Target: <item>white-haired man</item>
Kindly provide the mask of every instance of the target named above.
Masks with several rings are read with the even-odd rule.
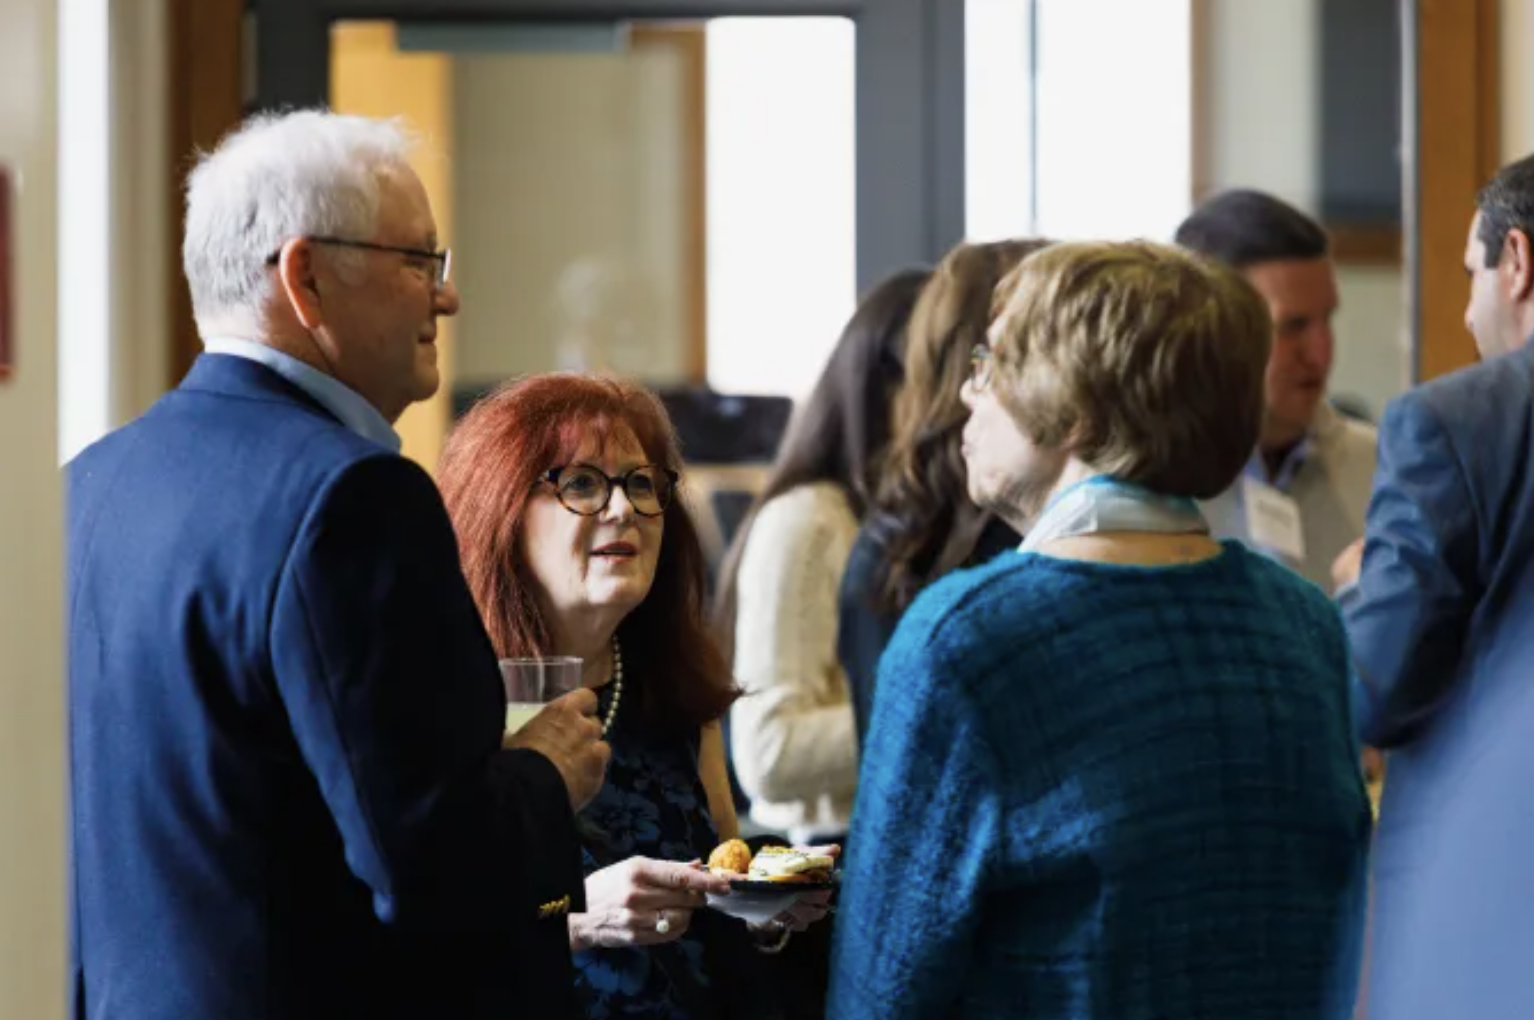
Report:
[[[408,162],[408,139],[395,124],[307,111],[253,119],[200,163],[189,179],[183,261],[205,350],[182,383],[140,419],[85,450],[68,468],[75,1017],[141,1020],[161,1018],[537,1017],[565,1015],[572,984],[563,913],[581,906],[583,881],[572,813],[599,788],[607,755],[586,690],[552,704],[503,751],[503,695],[494,654],[461,574],[453,532],[432,479],[400,454],[391,421],[437,388],[436,321],[459,307],[426,194]]]

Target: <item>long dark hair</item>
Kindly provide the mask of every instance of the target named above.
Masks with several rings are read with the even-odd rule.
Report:
[[[463,570],[497,654],[502,657],[533,656],[549,652],[549,627],[534,595],[538,587],[524,564],[520,546],[528,504],[540,473],[573,457],[585,439],[610,436],[627,425],[652,463],[683,471],[673,426],[660,401],[648,391],[628,381],[574,373],[529,375],[506,385],[475,404],[449,436],[440,462],[438,483],[458,537]],[[644,681],[633,690],[640,718],[660,728],[695,727],[722,717],[739,692],[730,681],[729,665],[709,633],[705,602],[706,560],[685,499],[675,497],[664,512],[664,533],[652,588],[620,626],[625,660]]]
[[[880,481],[871,515],[886,553],[874,566],[870,596],[875,608],[892,616],[903,612],[926,585],[969,560],[992,515],[974,505],[967,496],[967,474],[961,451],[962,428],[969,414],[959,398],[973,345],[985,342],[995,293],[1002,278],[1028,255],[1048,245],[1045,240],[1025,239],[974,245],[963,243],[946,254],[919,298],[908,332],[904,382],[895,398],[893,433],[880,467]]]
[[[868,506],[875,481],[875,464],[890,436],[892,395],[903,378],[906,327],[921,290],[933,273],[926,269],[903,270],[879,283],[864,296],[844,328],[833,353],[809,397],[795,412],[762,490],[736,534],[723,561],[714,606],[715,634],[728,659],[733,657],[737,572],[757,512],[766,502],[797,487],[818,482],[831,482],[841,487],[855,515],[861,519]]]

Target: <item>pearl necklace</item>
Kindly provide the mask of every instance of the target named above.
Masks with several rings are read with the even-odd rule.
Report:
[[[613,663],[612,687],[612,698],[602,723],[601,733],[602,737],[606,738],[616,716],[621,698],[623,683],[623,669],[621,647],[618,637],[615,632],[611,640],[611,647]]]

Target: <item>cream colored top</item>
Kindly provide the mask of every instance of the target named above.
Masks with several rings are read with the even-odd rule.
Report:
[[[825,482],[797,487],[765,504],[756,516],[743,553],[737,577],[734,674],[745,693],[730,710],[733,762],[742,787],[752,800],[751,820],[800,843],[811,835],[846,832],[857,778],[856,734],[848,684],[836,654],[838,592],[859,524],[839,487]]]

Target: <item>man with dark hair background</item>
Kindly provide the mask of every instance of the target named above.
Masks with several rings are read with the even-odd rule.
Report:
[[[1368,424],[1338,413],[1326,399],[1334,351],[1332,321],[1340,302],[1327,234],[1313,219],[1279,199],[1257,190],[1224,191],[1203,203],[1177,228],[1176,243],[1240,271],[1266,300],[1274,323],[1273,343],[1265,377],[1265,412],[1257,450],[1234,486],[1202,507],[1217,535],[1241,539],[1272,554],[1315,583],[1330,588],[1330,567],[1340,552],[1362,535],[1375,464],[1376,431]]]
[[[1534,1016],[1534,922],[1528,914],[1534,887],[1534,796],[1531,792],[1534,650],[1534,369],[1534,155],[1504,167],[1480,193],[1468,234],[1464,265],[1471,287],[1464,318],[1484,361],[1410,390],[1387,405],[1380,430],[1379,465],[1361,558],[1353,546],[1336,564],[1341,603],[1355,660],[1355,723],[1364,742],[1388,752],[1388,773],[1374,853],[1373,910],[1366,980],[1370,1020],[1437,1020],[1450,1017],[1519,1018]]]

